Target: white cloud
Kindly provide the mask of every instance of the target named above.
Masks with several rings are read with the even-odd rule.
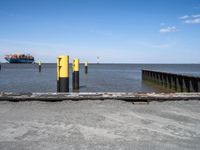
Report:
[[[200,18],[195,18],[197,19],[193,19],[185,20],[184,23],[189,24],[200,24]]]
[[[189,17],[190,16],[186,15],[178,18],[181,20],[188,19]]]
[[[200,14],[196,14],[198,15],[192,15],[192,18],[200,18]]]
[[[173,27],[168,27],[162,28],[160,29],[160,33],[165,33],[176,32],[177,30],[175,26],[171,26]]]
[[[192,15],[190,16],[186,15],[178,18],[181,20],[183,20],[183,23],[188,24],[200,24],[200,14],[194,14],[196,15]]]

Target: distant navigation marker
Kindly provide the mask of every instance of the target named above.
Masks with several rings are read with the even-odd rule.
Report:
[[[98,55],[97,58],[97,64],[99,64],[100,59]]]

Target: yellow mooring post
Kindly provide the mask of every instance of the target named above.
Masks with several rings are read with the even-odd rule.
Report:
[[[57,92],[69,92],[69,56],[59,56],[57,59]]]
[[[41,72],[41,66],[42,68],[41,64],[41,60],[40,62],[39,60],[38,65],[39,72]]]
[[[73,89],[75,90],[79,89],[79,58],[78,60],[77,58],[73,60],[73,65],[72,69],[73,73],[72,74],[73,80],[72,81]]]
[[[89,62],[85,61],[85,74],[89,73],[88,72],[88,63]]]

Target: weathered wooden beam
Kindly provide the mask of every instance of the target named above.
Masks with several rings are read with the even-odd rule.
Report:
[[[200,100],[200,93],[0,93],[0,101],[11,101],[15,102],[20,101],[47,101],[51,102],[60,101],[71,100],[75,101],[84,100],[120,100],[134,102],[143,102],[158,101],[162,102],[163,101],[169,101],[188,100]]]

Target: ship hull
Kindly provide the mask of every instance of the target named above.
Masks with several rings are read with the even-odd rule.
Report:
[[[10,63],[33,63],[34,61],[34,60],[20,59],[14,59],[10,58],[12,59],[4,58]]]

